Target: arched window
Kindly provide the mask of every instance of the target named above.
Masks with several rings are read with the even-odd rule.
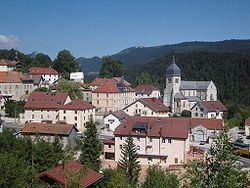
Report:
[[[203,113],[201,113],[200,115],[201,119],[203,117]]]
[[[213,94],[211,94],[210,97],[210,101],[211,101],[215,100],[213,98]]]
[[[198,130],[195,135],[195,141],[200,142],[201,141],[205,141],[205,139],[204,132],[202,130]]]

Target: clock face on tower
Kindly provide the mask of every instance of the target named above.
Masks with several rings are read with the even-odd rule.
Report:
[[[168,78],[168,83],[172,83],[172,78]]]

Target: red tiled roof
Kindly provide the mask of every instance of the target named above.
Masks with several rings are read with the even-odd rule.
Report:
[[[180,138],[184,139],[188,137],[189,122],[189,118],[169,118],[149,117],[129,117],[125,120],[115,129],[114,134],[117,135],[135,135],[159,137],[159,136],[169,138]],[[147,132],[148,133],[136,133],[132,131],[134,126],[137,123],[148,123]]]
[[[220,102],[222,101],[201,101],[201,103],[208,112],[213,112],[218,110],[221,111],[227,111],[227,108]]]
[[[33,92],[29,98],[27,102],[24,107],[26,109],[57,109],[61,107],[65,102],[68,96],[68,94],[67,93],[51,92]]]
[[[250,125],[250,117],[248,117],[245,121],[245,125]]]
[[[78,130],[73,126],[75,125],[65,124],[60,124],[42,123],[27,123],[20,132],[22,133],[39,134],[46,134],[63,135],[69,135],[72,129],[75,128],[78,133]]]
[[[134,88],[137,94],[150,94],[154,91],[160,91],[160,89],[156,87],[152,86],[154,85],[150,85],[142,84],[144,85],[139,85],[135,88]]]
[[[149,107],[156,111],[160,112],[165,111],[163,112],[167,111],[170,111],[168,107],[164,105],[160,99],[154,98],[142,98],[137,100],[141,101]]]
[[[22,83],[24,81],[32,81],[32,79],[28,78],[22,74],[18,72],[14,71],[7,71],[3,72],[0,72],[0,82],[7,83]]]
[[[74,110],[79,110],[90,109],[95,108],[95,106],[81,99],[75,99],[70,102],[62,106],[61,109]]]
[[[124,84],[124,85],[127,89],[127,91],[123,91],[116,85],[120,84],[116,82],[111,80],[112,81],[107,81],[105,82],[97,88],[91,92],[96,93],[115,93],[130,92],[131,92],[135,90],[131,88],[131,87]]]
[[[114,81],[113,78],[95,78],[91,83],[90,85],[94,86],[98,86],[108,81]]]
[[[14,66],[19,62],[7,60],[3,59],[1,59],[0,61],[0,65]]]
[[[103,144],[115,144],[114,138],[106,140],[105,141],[104,139]]]
[[[67,169],[73,172],[79,171],[80,173],[80,169],[84,166],[79,163],[74,161],[71,162],[66,164],[63,170],[63,165],[59,165],[54,168],[50,169],[39,174],[38,177],[42,178],[45,177],[53,180],[59,183],[60,184],[65,185],[66,179],[65,181],[64,169]],[[84,174],[80,181],[81,181],[81,187],[86,187],[92,184],[99,179],[103,177],[103,175],[91,169],[87,169],[89,168],[85,169],[87,170],[86,174]]]
[[[44,74],[57,75],[58,73],[55,69],[51,68],[43,68],[37,67],[33,67],[31,68],[27,71],[31,74]]]
[[[198,118],[190,118],[191,124],[191,126],[192,128],[198,126],[198,125],[202,125],[207,128],[210,129],[222,129],[223,127],[223,120],[221,119],[214,119]]]

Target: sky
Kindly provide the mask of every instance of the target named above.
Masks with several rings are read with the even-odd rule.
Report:
[[[108,55],[114,54],[126,48],[134,46],[153,46],[177,43],[191,41],[216,41],[232,39],[250,39],[250,0],[244,0],[171,0],[73,0],[0,0],[0,49],[6,49],[15,48],[24,53],[30,53],[36,51],[48,54],[53,60],[59,51],[64,49],[68,50],[76,57],[88,57]]]

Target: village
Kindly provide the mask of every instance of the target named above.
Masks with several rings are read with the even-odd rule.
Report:
[[[183,165],[192,160],[203,159],[210,154],[209,150],[218,136],[227,126],[223,119],[223,115],[228,109],[217,98],[218,91],[216,85],[212,80],[204,81],[194,80],[190,81],[182,80],[181,70],[175,60],[175,54],[166,70],[166,75],[160,75],[166,78],[165,88],[163,92],[155,86],[143,83],[134,87],[126,80],[126,76],[107,78],[96,78],[90,83],[84,83],[84,72],[71,72],[69,80],[62,78],[58,72],[52,68],[33,67],[23,74],[13,70],[22,66],[22,62],[0,59],[0,78],[1,110],[1,132],[11,124],[17,126],[15,137],[30,137],[34,140],[38,136],[48,142],[53,142],[59,137],[65,149],[68,145],[74,147],[78,139],[84,137],[88,122],[95,122],[98,133],[98,138],[102,144],[102,152],[100,156],[101,164],[101,169],[115,169],[122,158],[124,145],[126,145],[128,138],[132,138],[137,154],[137,159],[141,167],[140,180],[144,177],[149,166],[157,165],[174,173],[180,174],[183,170]],[[4,117],[5,103],[10,100],[25,102],[24,111],[13,118]],[[78,85],[83,98],[76,97],[72,98],[69,93],[60,92],[57,90],[60,80]],[[245,130],[236,129],[228,132],[233,133],[232,142],[240,139],[249,143],[247,139],[250,135],[250,117],[245,122]],[[59,181],[54,171],[62,170],[61,165],[39,174],[42,179],[48,183]],[[89,185],[94,183],[102,177],[102,173],[92,170],[88,176],[92,176]],[[78,161],[81,154],[79,150],[75,156],[76,160],[69,163],[69,168],[80,168]],[[45,91],[39,92],[42,87]],[[51,90],[46,92],[46,88]]]

